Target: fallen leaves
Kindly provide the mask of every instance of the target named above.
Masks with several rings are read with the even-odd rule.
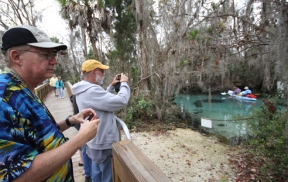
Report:
[[[186,162],[188,165],[191,165],[191,161],[187,159]]]
[[[243,182],[247,181],[247,182],[252,180],[253,181],[258,181],[260,173],[260,169],[265,163],[266,162],[262,159],[248,152],[246,152],[242,153],[233,155],[230,155],[230,159],[228,159],[233,168],[236,172],[236,182],[244,181]]]

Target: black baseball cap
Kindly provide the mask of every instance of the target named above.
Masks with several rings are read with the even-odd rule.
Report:
[[[58,51],[67,49],[67,46],[63,44],[59,44],[51,41],[47,34],[46,34],[41,30],[33,26],[21,25],[22,26],[17,26],[11,28],[5,32],[2,38],[2,50],[6,50],[10,48],[15,46],[26,45],[30,45],[35,47],[44,48],[54,48]]]

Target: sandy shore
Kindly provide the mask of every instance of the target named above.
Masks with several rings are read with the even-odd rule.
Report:
[[[174,130],[171,130],[165,133],[155,132],[132,132],[131,134],[133,143],[154,163],[174,182],[182,181],[187,182],[233,181],[235,181],[235,173],[231,170],[231,166],[229,166],[228,155],[233,150],[231,146],[225,145],[218,142],[216,138],[206,137],[197,132],[190,129],[178,129]],[[122,139],[126,139],[124,135]]]

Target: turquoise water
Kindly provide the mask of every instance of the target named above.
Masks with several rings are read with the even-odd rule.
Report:
[[[175,100],[175,102],[181,107],[182,111],[185,111],[189,113],[192,113],[202,118],[212,120],[212,128],[202,127],[210,133],[220,134],[228,139],[240,137],[245,138],[250,132],[246,122],[251,118],[253,109],[259,109],[263,102],[263,98],[257,98],[257,101],[246,101],[233,99],[230,97],[222,96],[219,92],[219,95],[212,95],[212,99],[211,102],[208,102],[208,95],[186,94],[178,94]]]

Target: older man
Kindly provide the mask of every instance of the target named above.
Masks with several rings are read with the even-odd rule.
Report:
[[[4,34],[2,38],[2,49],[7,65],[4,72],[0,76],[0,177],[0,181],[74,181],[71,157],[79,148],[96,135],[97,128],[99,120],[95,120],[88,122],[83,119],[88,116],[96,113],[91,109],[84,110],[78,114],[60,121],[56,122],[45,105],[34,93],[34,89],[45,80],[52,77],[55,67],[58,63],[56,59],[58,51],[67,49],[66,45],[53,43],[50,39],[44,32],[32,26],[19,26],[8,29]],[[62,131],[77,123],[83,123],[81,128],[77,135],[68,141],[66,141]]]
[[[120,80],[119,78],[120,74],[116,75],[106,91],[102,86],[105,74],[104,71],[110,68],[96,60],[86,60],[82,65],[82,70],[84,78],[81,82],[76,83],[72,88],[73,94],[76,95],[76,99],[79,109],[91,108],[97,112],[97,116],[102,121],[99,125],[99,131],[93,139],[86,144],[86,152],[93,162],[92,163],[91,177],[93,182],[112,182],[112,168],[111,164],[112,152],[112,144],[119,141],[119,133],[114,112],[126,106],[130,97],[130,88],[127,83],[129,78],[122,72]],[[121,81],[120,90],[116,95],[114,86]],[[85,161],[84,166],[85,168]]]

